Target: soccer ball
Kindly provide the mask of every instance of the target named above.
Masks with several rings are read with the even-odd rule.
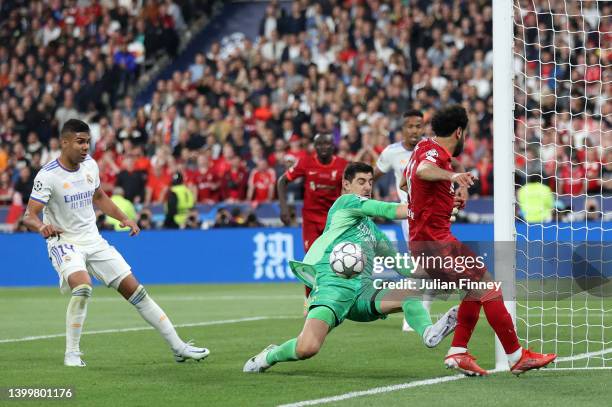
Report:
[[[330,253],[329,262],[332,269],[336,274],[345,278],[350,278],[362,272],[365,266],[365,260],[360,246],[351,242],[343,242],[336,245]]]

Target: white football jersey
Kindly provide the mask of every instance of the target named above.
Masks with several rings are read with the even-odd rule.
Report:
[[[400,189],[399,187],[403,172],[407,165],[412,154],[412,150],[408,150],[403,146],[402,142],[397,142],[386,147],[380,154],[376,164],[379,170],[386,173],[393,169],[395,178],[397,193],[402,203],[407,203],[407,193]]]
[[[94,242],[100,238],[99,232],[96,225],[96,218],[93,203],[93,196],[96,190],[100,186],[99,169],[96,162],[88,155],[78,169],[73,171],[64,168],[57,159],[43,166],[35,177],[34,184],[30,199],[46,204],[43,213],[43,223],[51,224],[63,230],[61,239],[71,243],[86,244]]]

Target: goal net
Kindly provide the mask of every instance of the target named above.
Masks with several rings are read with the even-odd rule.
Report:
[[[612,2],[567,0],[514,0],[512,6],[512,65],[514,153],[515,226],[516,252],[515,274],[517,331],[523,345],[539,352],[553,352],[560,355],[554,368],[612,368],[612,128]]]

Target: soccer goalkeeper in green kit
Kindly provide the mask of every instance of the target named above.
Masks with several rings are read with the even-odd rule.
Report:
[[[327,335],[346,319],[359,322],[367,322],[385,318],[390,313],[403,312],[407,322],[422,338],[425,346],[434,347],[453,331],[456,325],[457,307],[453,307],[433,325],[427,310],[423,307],[420,293],[415,290],[389,290],[374,288],[372,273],[374,256],[395,256],[396,252],[389,240],[372,221],[371,217],[382,217],[390,220],[407,218],[406,204],[381,202],[370,199],[373,182],[373,167],[364,163],[351,163],[346,167],[343,177],[343,193],[330,208],[324,233],[312,244],[302,263],[292,262],[292,269],[297,276],[313,289],[309,299],[307,316],[302,330],[298,337],[289,340],[279,346],[270,345],[246,362],[242,371],[255,373],[263,372],[277,363],[311,358],[319,352]],[[342,242],[351,242],[360,246],[366,260],[364,270],[350,279],[335,273],[330,267],[329,257],[333,247]],[[396,270],[405,276],[412,272],[412,266]],[[313,271],[304,273],[299,268]]]

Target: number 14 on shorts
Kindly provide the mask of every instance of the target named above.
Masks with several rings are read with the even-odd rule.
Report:
[[[50,251],[51,257],[52,255],[55,259],[58,265],[61,264],[66,255],[68,255],[69,252],[76,253],[75,249],[73,244],[62,244],[54,246],[53,246]]]

